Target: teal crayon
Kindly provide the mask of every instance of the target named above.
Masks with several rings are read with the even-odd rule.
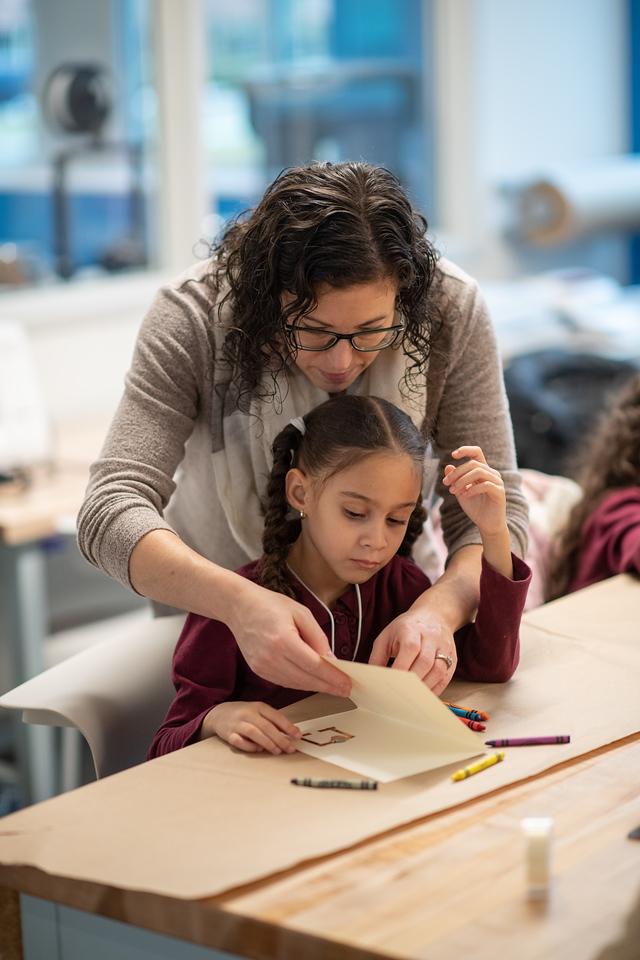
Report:
[[[295,785],[317,788],[328,788],[366,790],[377,790],[379,782],[370,780],[326,780],[311,778],[293,778],[290,782]]]
[[[486,719],[486,715],[475,710],[458,707],[450,704],[447,704],[449,710],[459,717],[477,722],[481,722]]]
[[[459,715],[461,715],[458,711],[463,711],[462,715],[474,720],[487,721],[490,719],[489,714],[483,711],[463,705],[443,700],[442,702],[447,706],[452,709]],[[476,714],[477,716],[472,717],[471,714]]]

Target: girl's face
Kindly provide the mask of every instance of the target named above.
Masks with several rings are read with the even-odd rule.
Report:
[[[307,584],[324,600],[323,593],[334,599],[345,589],[347,584],[365,582],[386,564],[396,553],[405,535],[407,524],[421,491],[421,476],[415,463],[407,454],[390,452],[372,453],[352,466],[338,472],[324,482],[309,479],[301,470],[291,469],[287,476],[287,497],[292,506],[306,514],[302,522],[302,532],[290,555],[291,565]]]
[[[390,277],[380,280],[340,289],[324,285],[317,290],[317,306],[310,314],[295,321],[295,326],[326,330],[340,334],[362,332],[370,328],[377,329],[392,326],[394,320],[397,285]],[[295,364],[314,385],[330,393],[344,391],[376,358],[379,352],[360,352],[355,350],[347,340],[341,340],[328,350],[319,352],[298,350],[293,354]],[[284,293],[281,300],[285,306],[293,299],[292,294]]]

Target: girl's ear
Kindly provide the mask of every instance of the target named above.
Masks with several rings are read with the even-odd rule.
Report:
[[[308,502],[308,480],[305,474],[299,468],[292,468],[287,473],[285,480],[285,491],[287,500],[289,504],[295,511],[304,511]]]

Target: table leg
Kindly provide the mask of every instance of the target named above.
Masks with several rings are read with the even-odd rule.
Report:
[[[44,670],[44,645],[47,634],[47,612],[48,606],[45,559],[38,542],[12,546],[0,545],[0,562],[3,620],[2,632],[6,634],[12,667],[13,685],[17,685]],[[54,795],[56,790],[54,728],[17,723],[17,749],[27,802],[38,802]]]
[[[20,901],[18,893],[5,887],[0,887],[0,957],[4,960],[23,960],[20,912]]]
[[[78,788],[82,783],[82,772],[83,746],[84,740],[78,728],[65,726],[60,728],[60,791],[64,793]]]

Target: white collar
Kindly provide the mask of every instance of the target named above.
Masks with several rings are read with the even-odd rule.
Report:
[[[295,571],[287,564],[289,570],[294,576],[327,612],[330,618],[331,630],[331,649],[335,656],[335,623],[333,615],[328,606],[315,594]],[[362,604],[360,588],[358,584],[354,584],[358,606],[358,626],[356,647],[353,655],[352,660],[355,661],[360,645],[362,628]]]

